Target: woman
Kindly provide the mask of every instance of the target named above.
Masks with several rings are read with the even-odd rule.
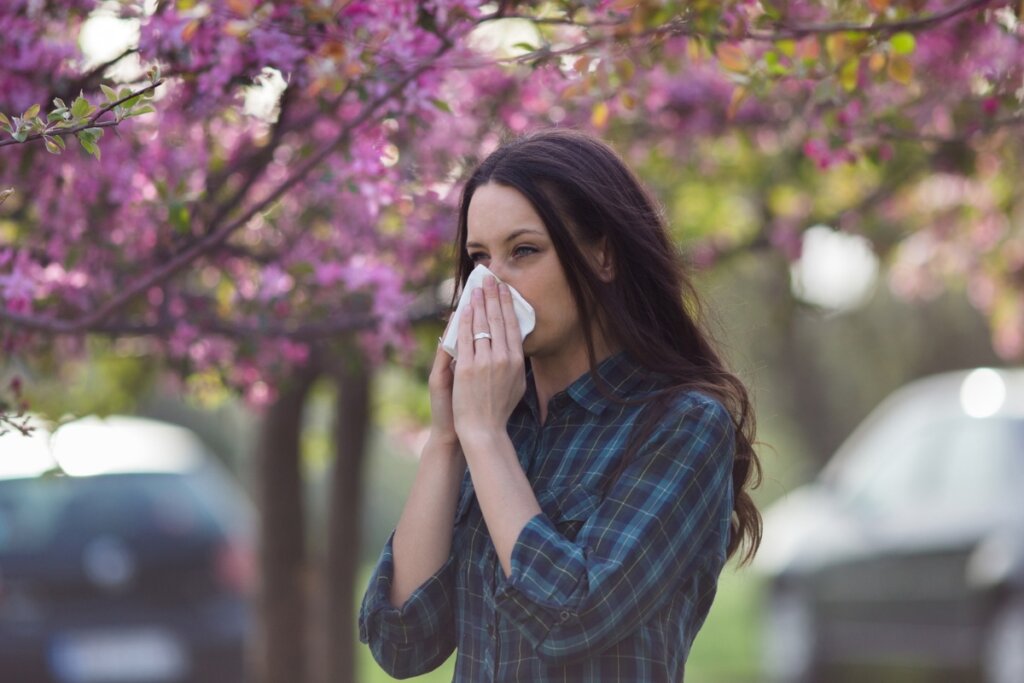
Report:
[[[473,293],[471,314],[459,318],[457,363],[439,347],[430,378],[431,428],[415,480],[394,535],[386,545],[364,599],[359,632],[382,667],[395,677],[408,677],[434,669],[458,647],[455,681],[681,681],[690,646],[708,611],[724,561],[745,544],[748,561],[760,541],[760,517],[746,489],[760,477],[746,390],[724,365],[694,318],[695,295],[679,264],[658,208],[620,159],[604,144],[580,133],[553,130],[533,134],[499,148],[474,171],[464,190],[459,213],[457,277],[463,284],[476,264],[483,263],[496,275]],[[513,286],[536,310],[536,329],[522,340],[507,286]]]

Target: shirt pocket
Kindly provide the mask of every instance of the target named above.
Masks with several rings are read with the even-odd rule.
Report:
[[[595,491],[581,485],[575,485],[570,487],[548,489],[538,493],[538,502],[542,510],[555,526],[558,531],[569,540],[574,540],[583,526],[596,510],[600,502],[600,495]]]

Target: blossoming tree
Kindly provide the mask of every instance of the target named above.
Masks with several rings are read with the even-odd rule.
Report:
[[[1024,65],[1019,3],[1000,1],[867,0],[844,3],[772,0],[563,0],[477,4],[466,0],[148,0],[10,0],[0,12],[0,243],[0,338],[6,358],[75,353],[89,334],[137,341],[184,377],[215,377],[267,411],[258,459],[263,516],[260,681],[304,679],[302,515],[297,443],[302,402],[313,379],[325,373],[340,380],[338,455],[332,504],[333,611],[331,681],[350,677],[351,556],[369,365],[387,351],[411,349],[410,322],[437,316],[432,290],[446,270],[438,258],[451,233],[454,193],[460,174],[503,135],[549,124],[601,130],[631,155],[656,147],[668,158],[692,159],[693,140],[740,133],[750,146],[820,172],[867,161],[880,170],[853,208],[888,192],[910,158],[922,184],[937,160],[973,155],[987,163],[943,168],[949,191],[937,207],[905,193],[885,206],[892,216],[913,216],[915,230],[877,240],[879,250],[893,253],[907,293],[967,278],[1005,356],[1020,355],[1024,341],[1022,208],[1005,163],[1020,158]],[[808,216],[792,206],[775,209],[745,238],[726,243],[712,233],[693,253],[708,265],[731,250],[767,247],[795,257]],[[75,41],[84,22],[98,13],[119,17],[137,27],[137,36],[117,57],[91,64]],[[0,409],[0,419],[17,425],[18,380]],[[257,116],[244,104],[272,92],[272,108]],[[943,258],[940,278],[920,254]]]

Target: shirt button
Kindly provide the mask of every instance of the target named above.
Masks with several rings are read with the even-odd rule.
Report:
[[[562,610],[559,614],[560,623],[564,623],[568,621],[572,617],[572,613],[567,610]]]

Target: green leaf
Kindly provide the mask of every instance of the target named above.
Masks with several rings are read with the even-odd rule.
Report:
[[[95,143],[102,135],[102,129],[94,127],[91,127],[77,132],[76,134],[79,139]]]
[[[26,120],[29,120],[37,116],[40,110],[40,106],[38,104],[34,104],[25,111],[22,118]]]
[[[452,110],[448,103],[438,98],[432,98],[431,101],[438,110],[451,114]]]
[[[13,130],[12,129],[10,121],[7,116],[0,112],[0,125],[3,125],[9,131]]]
[[[915,50],[916,42],[914,35],[908,32],[901,32],[894,35],[890,40],[890,44],[894,54],[903,55],[911,54]]]
[[[182,203],[174,202],[168,208],[168,217],[172,226],[176,233],[181,234],[188,234],[191,228],[190,221],[190,213],[188,207]]]
[[[19,129],[13,133],[12,136],[16,141],[20,143],[25,141],[28,135],[27,130]]]
[[[64,101],[60,98],[54,98],[53,101],[54,107],[58,109],[67,109],[67,106]]]
[[[114,102],[118,100],[117,92],[112,88],[104,84],[101,84],[100,87],[109,102]]]
[[[44,144],[47,151],[53,154],[58,155],[62,152],[62,148],[57,141],[61,138],[56,138],[49,136],[44,136]]]
[[[152,113],[156,111],[155,107],[147,104],[133,109],[127,114],[127,117],[132,117],[137,116],[148,113]]]
[[[8,188],[0,191],[0,204],[7,200],[14,192],[14,188]]]
[[[78,118],[85,118],[91,113],[92,107],[84,97],[84,96],[77,97],[72,105],[71,110],[73,117]]]
[[[779,76],[789,74],[790,68],[781,62],[780,53],[773,50],[769,50],[764,54],[763,59],[766,67],[769,74]]]
[[[88,135],[84,135],[85,131],[81,131],[78,135],[79,142],[85,151],[94,156],[98,161],[100,158],[100,150],[94,139]]]
[[[55,109],[47,115],[47,122],[62,121],[63,119],[63,115],[67,109]]]

